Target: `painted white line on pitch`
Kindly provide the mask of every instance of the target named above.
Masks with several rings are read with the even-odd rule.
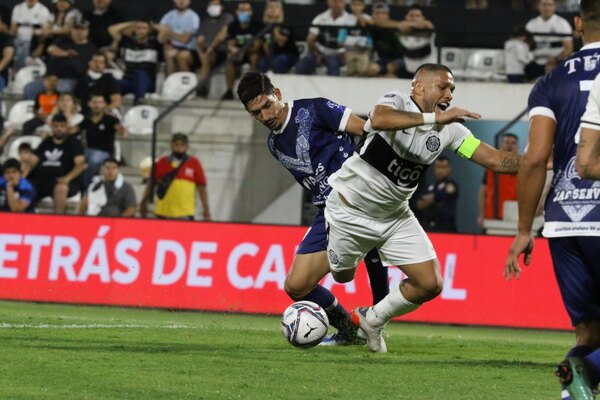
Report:
[[[191,329],[192,327],[185,325],[179,325],[175,324],[169,325],[161,325],[157,326],[136,324],[22,324],[0,323],[0,329],[111,329],[115,328],[138,329]]]

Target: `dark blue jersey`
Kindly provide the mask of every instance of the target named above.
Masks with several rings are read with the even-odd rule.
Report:
[[[354,142],[352,137],[344,132],[351,110],[330,100],[321,98],[295,100],[288,103],[289,108],[287,120],[280,131],[273,131],[269,134],[268,146],[273,156],[281,162],[301,185],[311,191],[313,204],[318,207],[324,207],[326,199],[331,189],[328,183],[328,177],[340,168],[342,164],[354,151]]]
[[[544,236],[555,237],[589,235],[600,236],[600,182],[582,179],[577,175],[575,165],[576,146],[575,138],[579,128],[581,117],[584,112],[593,80],[600,71],[600,41],[586,46],[563,61],[550,73],[536,83],[529,97],[529,116],[543,115],[555,119],[556,125],[553,154],[554,176],[545,204],[545,217]]]
[[[14,191],[18,199],[27,201],[29,205],[25,210],[25,212],[34,212],[34,201],[36,194],[35,190],[33,186],[27,179],[21,178],[18,184],[14,189]],[[5,178],[0,176],[0,211],[11,211],[8,202],[6,190],[7,182]]]

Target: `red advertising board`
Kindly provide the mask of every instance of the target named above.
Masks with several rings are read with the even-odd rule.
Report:
[[[0,214],[0,299],[171,308],[280,314],[291,301],[283,290],[285,275],[292,261],[296,247],[306,230],[300,227],[152,220],[93,218],[88,217]],[[438,254],[444,278],[444,290],[441,296],[401,319],[411,321],[558,329],[570,329],[569,319],[563,307],[553,273],[547,242],[543,239],[537,240],[531,266],[524,271],[520,280],[507,282],[502,274],[507,251],[512,239],[486,236],[432,234],[431,238]],[[361,266],[354,281],[346,284],[336,284],[329,275],[323,282],[347,308],[368,304],[372,302],[365,268]],[[390,267],[391,284],[397,284],[403,276],[397,268]]]

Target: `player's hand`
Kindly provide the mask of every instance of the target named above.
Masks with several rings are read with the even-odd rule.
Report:
[[[504,275],[508,281],[512,275],[515,279],[519,278],[521,271],[518,260],[520,255],[524,254],[524,263],[527,267],[529,265],[534,244],[533,238],[531,234],[518,233],[513,242],[509,250],[509,254],[506,261]]]
[[[442,112],[436,110],[436,123],[441,124],[447,124],[455,122],[464,122],[466,118],[479,119],[481,118],[481,115],[464,109],[454,107]]]

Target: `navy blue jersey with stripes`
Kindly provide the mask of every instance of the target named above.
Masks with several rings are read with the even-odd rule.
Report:
[[[351,110],[325,98],[295,100],[288,103],[289,109],[287,118],[281,130],[269,132],[268,146],[273,156],[281,162],[301,185],[311,191],[313,204],[321,208],[325,206],[325,201],[332,188],[328,184],[328,176],[338,170],[346,159],[353,153],[355,145],[352,136],[344,132]]]
[[[554,176],[551,188],[545,203],[545,217],[544,236],[549,237],[584,236],[600,236],[600,182],[582,179],[577,175],[575,166],[576,146],[576,138],[579,128],[581,117],[584,112],[593,80],[600,71],[600,43],[594,43],[584,47],[559,64],[555,69],[536,83],[529,97],[528,105],[530,118],[537,115],[548,116],[556,121],[556,129],[554,139],[553,160]]]

